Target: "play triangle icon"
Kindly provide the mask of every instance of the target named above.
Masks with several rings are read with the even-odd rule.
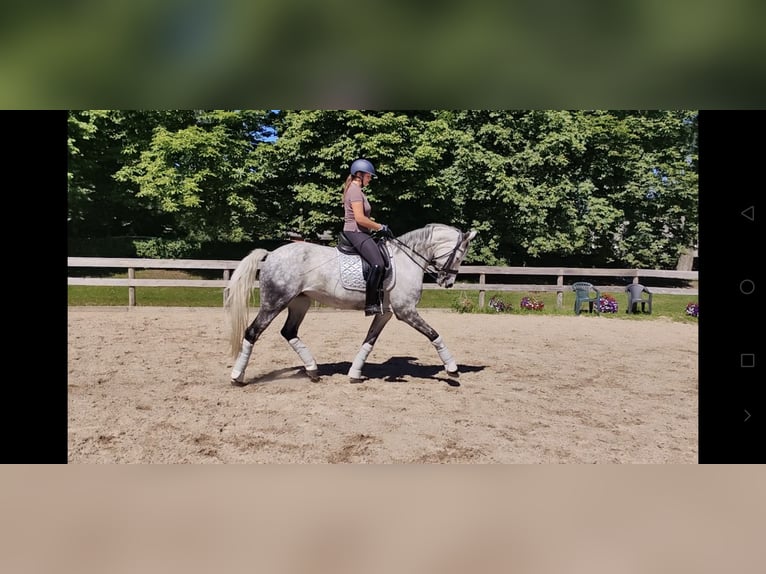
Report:
[[[754,222],[754,206],[749,206],[749,207],[742,211],[741,214],[743,216],[749,220]]]

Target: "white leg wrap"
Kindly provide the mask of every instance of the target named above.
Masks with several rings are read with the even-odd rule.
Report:
[[[317,365],[308,347],[297,337],[287,341],[304,363],[306,370],[317,370]]]
[[[244,376],[244,372],[252,352],[253,347],[253,343],[251,343],[245,339],[243,339],[241,350],[236,360],[231,373],[231,379],[242,383]]]
[[[431,342],[436,349],[448,372],[456,372],[458,369],[457,365],[451,354],[440,336]]]
[[[361,378],[361,370],[366,360],[373,348],[369,343],[363,343],[350,368],[348,376],[355,379]]]

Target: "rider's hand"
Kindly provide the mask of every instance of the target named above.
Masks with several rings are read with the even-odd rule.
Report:
[[[381,229],[377,231],[381,236],[386,237],[393,238],[394,236],[393,234],[387,225],[383,224],[381,224]]]

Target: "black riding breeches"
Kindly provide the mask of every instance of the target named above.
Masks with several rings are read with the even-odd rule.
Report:
[[[377,266],[384,269],[385,262],[377,244],[373,238],[369,234],[362,232],[345,231],[344,233],[359,254],[372,266]]]

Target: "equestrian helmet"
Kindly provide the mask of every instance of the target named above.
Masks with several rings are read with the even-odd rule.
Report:
[[[372,163],[365,159],[357,159],[351,164],[350,168],[350,172],[352,175],[358,172],[368,173],[373,176],[377,175],[376,174],[374,167]]]

